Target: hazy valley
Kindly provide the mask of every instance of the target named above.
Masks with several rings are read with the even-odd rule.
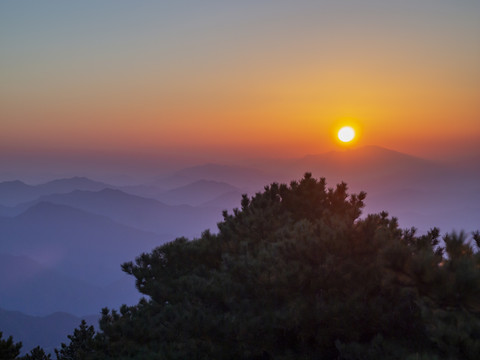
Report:
[[[49,338],[41,339],[24,330],[32,326],[29,321],[19,322],[13,328],[7,320],[17,316],[42,316],[41,321],[53,329],[65,329],[56,323],[64,321],[64,317],[51,315],[57,312],[70,313],[70,319],[98,314],[102,307],[118,308],[122,303],[133,304],[140,298],[133,280],[121,272],[120,264],[179,236],[198,237],[206,228],[215,233],[217,223],[222,220],[222,211],[239,207],[242,194],[252,195],[271,182],[289,182],[310,171],[314,177],[325,177],[329,186],[345,180],[351,192],[367,191],[365,214],[385,210],[398,217],[401,227],[415,226],[423,233],[436,225],[443,232],[454,230],[472,231],[480,228],[480,168],[476,165],[461,169],[381,148],[371,146],[352,150],[307,156],[299,159],[285,159],[253,162],[247,166],[208,164],[189,167],[131,185],[100,182],[95,180],[95,174],[79,174],[88,176],[59,179],[40,184],[27,184],[18,179],[0,183],[0,309],[0,323],[6,335],[15,334],[15,339],[31,345],[33,339],[46,348],[51,348],[53,340],[64,340],[59,332],[52,332]],[[66,327],[71,328],[71,320]]]

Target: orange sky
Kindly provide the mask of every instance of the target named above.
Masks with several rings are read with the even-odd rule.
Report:
[[[371,144],[426,156],[476,150],[480,141],[480,25],[480,3],[468,1],[405,1],[400,4],[370,0],[361,3],[352,1],[338,2],[285,1],[236,4],[208,1],[200,7],[195,1],[171,5],[148,2],[104,1],[100,7],[94,1],[75,4],[58,1],[32,2],[27,6],[13,1],[0,3],[0,43],[3,49],[0,60],[0,142],[4,149],[95,149],[111,151],[161,151],[166,148],[243,152],[249,156],[297,156],[339,148],[333,133],[343,122],[355,124],[360,134],[356,146]]]

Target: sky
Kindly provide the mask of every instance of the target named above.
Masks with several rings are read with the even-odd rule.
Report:
[[[464,156],[480,151],[480,1],[462,0],[264,1],[154,1],[94,0],[72,1],[0,0],[0,160],[13,162],[72,154],[87,161],[100,154],[119,154],[149,158],[190,155],[202,159],[225,156],[240,157],[294,157],[340,149],[334,132],[343,124],[353,125],[359,134],[355,146],[376,145],[429,158]]]

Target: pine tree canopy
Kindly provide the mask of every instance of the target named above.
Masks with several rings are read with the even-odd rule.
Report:
[[[417,236],[414,229],[400,230],[396,219],[384,212],[361,217],[366,193],[348,194],[345,182],[328,189],[324,178],[316,180],[308,173],[299,181],[281,185],[274,183],[252,197],[243,196],[240,207],[231,214],[224,212],[218,235],[205,231],[199,239],[179,238],[140,256],[133,262],[123,264],[122,269],[136,278],[136,286],[145,297],[137,305],[113,310],[103,309],[99,334],[86,336],[93,340],[90,352],[83,350],[87,359],[475,359],[480,355],[480,235],[476,232],[471,239],[464,233],[446,235],[441,240],[439,229],[432,229],[427,235]]]
[[[0,359],[15,359],[20,354],[20,350],[22,346],[22,343],[14,343],[12,336],[9,336],[6,340],[2,339],[3,335],[3,334],[0,330]]]

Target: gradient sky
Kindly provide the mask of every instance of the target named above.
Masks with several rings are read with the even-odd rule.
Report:
[[[33,1],[2,0],[0,6],[0,150],[12,154],[23,152],[102,151],[160,154],[169,149],[210,153],[217,152],[261,156],[299,156],[309,153],[320,153],[338,148],[332,133],[342,123],[353,123],[361,133],[357,145],[373,144],[426,157],[480,150],[480,0],[261,1],[122,1]]]

